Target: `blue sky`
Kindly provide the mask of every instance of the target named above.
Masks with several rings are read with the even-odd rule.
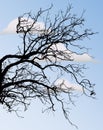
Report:
[[[95,88],[96,94],[97,92],[96,98],[98,99],[94,100],[84,96],[81,97],[76,100],[76,106],[71,107],[71,112],[70,117],[73,122],[74,123],[79,126],[79,130],[93,130],[102,129],[103,127],[103,89],[102,84],[103,70],[102,65],[103,67],[103,55],[102,51],[103,47],[103,31],[102,27],[103,21],[102,15],[103,9],[103,1],[101,0],[94,0],[96,1],[90,0],[71,0],[73,7],[73,12],[78,14],[78,15],[82,13],[83,9],[87,10],[86,11],[84,15],[85,19],[86,19],[85,26],[91,28],[95,31],[100,33],[93,36],[92,36],[90,40],[84,40],[83,43],[86,46],[90,48],[89,54],[95,57],[95,59],[99,62],[95,63],[87,63],[88,70],[85,71],[86,77],[87,77],[93,82],[96,84]],[[35,130],[33,129],[40,130],[53,130],[51,129],[58,130],[62,130],[62,129],[66,130],[70,129],[71,130],[75,130],[75,128],[69,124],[68,123],[63,116],[61,110],[59,110],[54,113],[50,112],[51,113],[44,113],[44,114],[41,112],[43,107],[41,103],[37,101],[32,101],[32,103],[29,107],[29,109],[25,112],[20,112],[21,114],[24,118],[19,118],[13,113],[9,113],[5,111],[6,110],[1,107],[0,108],[0,123],[1,127],[0,129],[5,130]],[[0,31],[6,27],[10,21],[11,21],[26,12],[31,11],[35,12],[41,7],[45,8],[48,7],[52,2],[54,6],[53,11],[54,12],[58,11],[60,9],[64,10],[68,4],[68,0],[42,0],[38,1],[30,0],[2,0],[0,4]],[[17,37],[13,34],[14,35],[0,35],[0,56],[1,56],[7,53],[13,53],[15,48],[15,50],[18,43],[16,40]]]

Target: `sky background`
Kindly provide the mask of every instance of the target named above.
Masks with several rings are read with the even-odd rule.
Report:
[[[85,75],[93,82],[97,85],[95,87],[96,95],[96,100],[91,99],[87,97],[83,96],[77,99],[76,100],[76,106],[72,106],[71,109],[70,119],[79,127],[79,130],[98,130],[103,128],[103,87],[102,83],[103,71],[103,38],[103,26],[102,28],[103,20],[102,14],[103,10],[103,1],[101,0],[71,0],[70,3],[72,3],[73,7],[73,13],[80,15],[85,8],[86,11],[84,17],[86,21],[85,23],[85,27],[89,27],[90,28],[95,32],[99,32],[99,33],[93,36],[92,36],[90,40],[84,40],[83,43],[86,47],[91,48],[89,52],[90,55],[94,57],[97,61],[97,63],[87,63],[88,70],[85,71]],[[0,106],[0,129],[3,130],[56,130],[75,130],[76,128],[70,125],[65,119],[62,113],[59,109],[54,113],[51,112],[47,113],[42,113],[42,108],[43,108],[42,104],[38,101],[32,101],[32,102],[27,111],[25,112],[20,112],[21,116],[25,117],[23,118],[18,118],[15,113],[9,113],[4,109]],[[14,0],[1,0],[0,3],[0,31],[2,31],[7,26],[9,22],[26,12],[33,11],[31,12],[36,12],[40,7],[45,8],[47,8],[52,2],[54,6],[53,9],[53,13],[61,9],[64,10],[68,4],[68,0]],[[14,52],[15,51],[18,44],[17,38],[15,34],[11,35],[7,35],[0,35],[0,57],[5,54]]]

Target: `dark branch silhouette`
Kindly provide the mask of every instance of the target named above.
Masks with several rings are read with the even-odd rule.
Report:
[[[77,52],[73,52],[70,48],[76,48],[82,50],[85,48],[76,43],[75,41],[83,40],[84,38],[88,38],[89,36],[95,34],[91,30],[87,29],[83,29],[84,23],[83,15],[79,17],[71,13],[71,6],[69,6],[65,12],[62,11],[55,15],[54,19],[50,17],[50,10],[53,8],[51,7],[45,10],[40,9],[36,15],[30,13],[26,13],[22,16],[18,17],[17,32],[22,40],[22,44],[18,48],[18,52],[14,54],[10,54],[3,56],[0,60],[0,103],[4,106],[10,111],[16,110],[19,105],[23,105],[26,111],[28,105],[30,104],[30,100],[36,98],[40,99],[42,103],[48,106],[47,109],[52,109],[54,112],[55,110],[56,101],[61,104],[61,107],[63,111],[65,118],[72,124],[69,118],[69,103],[73,103],[72,98],[75,94],[75,91],[72,90],[72,86],[66,86],[63,81],[57,85],[56,82],[61,77],[66,74],[68,77],[68,81],[71,76],[75,83],[77,83],[82,89],[82,93],[88,96],[93,97],[95,94],[94,89],[94,85],[87,79],[82,76],[82,70],[85,69],[84,65],[76,64],[73,60],[72,54],[78,54]],[[62,44],[66,49],[65,51],[57,47]],[[66,89],[63,89],[62,85],[65,85]],[[41,22],[39,21],[43,21],[43,26]],[[79,53],[80,56],[83,53]]]

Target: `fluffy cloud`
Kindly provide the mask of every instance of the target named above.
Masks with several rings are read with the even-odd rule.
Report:
[[[7,34],[12,33],[16,33],[16,28],[18,21],[18,19],[14,19],[14,20],[10,22],[6,28],[2,30],[1,34]]]
[[[65,79],[60,79],[56,80],[57,81],[53,84],[58,88],[59,91],[66,91],[64,92],[74,91],[83,92],[83,91],[82,87],[76,84],[73,84],[68,81]]]
[[[54,50],[55,54],[57,54],[58,60],[72,60],[76,62],[95,62],[95,60],[90,56],[86,53],[81,54],[77,54],[71,51],[66,49],[66,48],[62,43],[58,43],[58,44],[51,46],[51,49]],[[49,58],[54,58],[52,56]]]
[[[17,18],[13,20],[12,20],[5,29],[2,30],[2,32],[0,32],[0,34],[15,34],[17,29],[16,27],[17,27],[18,22],[18,18]],[[44,29],[45,31],[45,27],[43,22],[36,22],[33,27],[31,31],[33,32],[31,33],[41,33]],[[22,22],[23,21],[21,25],[23,27],[27,26],[31,26],[32,25],[34,21],[31,19],[28,20],[27,18],[22,18]]]
[[[78,55],[74,53],[73,56],[74,61],[79,62],[95,62],[95,61],[92,57],[85,53],[80,55]]]

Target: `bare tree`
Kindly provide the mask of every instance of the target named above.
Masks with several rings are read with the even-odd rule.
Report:
[[[72,56],[75,54],[82,55],[81,51],[87,48],[83,47],[76,42],[84,39],[90,37],[88,36],[95,34],[91,30],[87,29],[83,29],[84,23],[83,14],[79,17],[76,15],[71,13],[71,5],[65,10],[65,12],[61,11],[56,15],[55,14],[54,19],[50,17],[50,12],[52,7],[46,10],[40,9],[35,15],[31,13],[26,13],[18,18],[17,30],[16,31],[20,36],[22,40],[22,44],[20,44],[18,48],[18,52],[14,54],[10,54],[3,56],[0,60],[0,103],[8,109],[8,111],[12,111],[16,110],[17,106],[23,105],[26,110],[29,103],[30,105],[30,100],[36,98],[40,99],[42,103],[46,105],[48,109],[55,111],[55,106],[56,102],[60,104],[64,114],[65,118],[72,124],[72,123],[69,119],[69,103],[75,103],[72,101],[72,97],[75,96],[72,86],[66,86],[63,79],[58,85],[56,82],[60,77],[63,77],[63,75],[67,75],[69,80],[71,76],[75,83],[77,83],[82,89],[82,93],[88,96],[93,97],[95,94],[94,89],[94,85],[88,79],[84,78],[82,74],[82,70],[85,69],[84,65],[77,64],[74,60]],[[60,44],[64,46],[66,50],[59,49]],[[79,53],[71,50],[76,49],[80,50]],[[66,90],[61,86],[65,85]],[[40,23],[41,20],[45,24]]]

